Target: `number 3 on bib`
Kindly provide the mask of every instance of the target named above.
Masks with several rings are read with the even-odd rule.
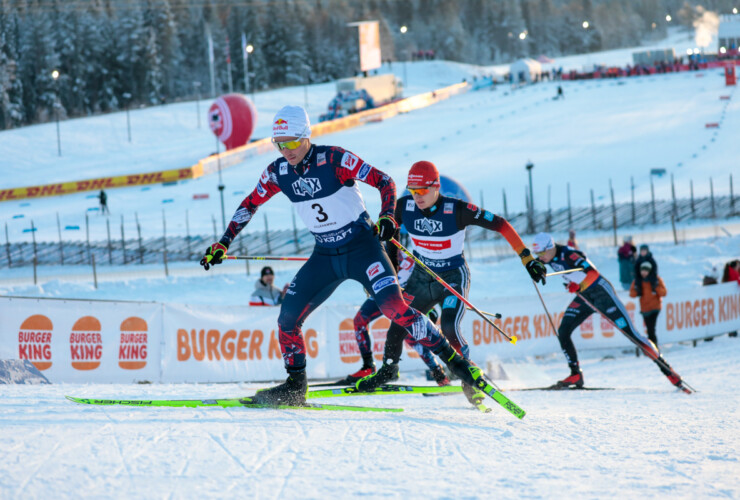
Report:
[[[323,207],[320,204],[316,203],[312,205],[311,204],[311,208],[316,209],[318,212],[319,216],[316,217],[316,220],[321,223],[327,221],[329,217],[328,214],[323,211]]]

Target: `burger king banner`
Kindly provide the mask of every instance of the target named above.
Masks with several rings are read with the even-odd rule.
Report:
[[[27,359],[52,382],[135,382],[160,380],[162,305],[154,303],[12,298],[0,298],[0,359]]]
[[[125,302],[0,297],[0,359],[28,359],[52,382],[210,382],[283,380],[285,376],[277,331],[278,308],[237,306],[233,307]],[[559,353],[560,347],[537,296],[473,300],[480,309],[503,314],[498,326],[519,339],[513,346],[489,324],[474,314],[467,313],[461,323],[473,360],[483,366],[491,355],[503,359]],[[670,291],[664,301],[657,328],[660,343],[684,341],[740,330],[740,288],[735,282],[726,284]],[[316,310],[303,325],[308,374],[309,378],[340,378],[360,368],[360,355],[354,335],[353,319],[359,306],[339,305],[329,301]],[[610,323],[593,314],[572,335],[578,349],[630,348],[634,345]],[[369,324],[375,359],[381,361],[389,321],[382,316]],[[543,296],[557,326],[573,295],[560,292]],[[421,371],[425,368],[414,349],[405,347],[400,369]],[[638,303],[619,291],[620,297],[637,328],[645,332]]]

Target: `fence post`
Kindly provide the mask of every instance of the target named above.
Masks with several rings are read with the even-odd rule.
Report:
[[[484,197],[483,190],[481,190],[480,193],[480,205],[481,213],[483,213],[484,209]],[[487,235],[488,231],[482,229],[481,234],[481,239],[483,240],[487,240]]]
[[[713,219],[716,218],[715,199],[714,197],[713,182],[712,178],[710,176],[710,187],[711,207],[711,211],[712,215],[711,215]]]
[[[572,213],[571,200],[570,187],[570,183],[567,183],[567,191],[568,213],[568,222],[569,228],[572,228]]]
[[[264,216],[265,230],[265,238],[267,249],[267,254],[271,256],[271,250],[269,233],[268,220],[265,212]]]
[[[596,211],[595,206],[594,192],[593,189],[590,189],[591,205],[592,219],[593,225],[593,229],[597,229]]]
[[[618,246],[617,231],[617,220],[615,200],[613,187],[611,177],[609,180],[609,185],[611,201],[612,209],[612,216],[613,234],[614,246]]]
[[[215,216],[214,217],[212,213],[213,234],[213,241],[215,242],[219,241],[217,234],[217,230]]]
[[[186,210],[186,234],[187,254],[187,258],[188,262],[190,260],[192,255],[191,246],[191,239],[189,229],[189,212],[190,211]]]
[[[551,186],[552,185],[548,184],[548,205],[546,223],[546,231],[549,232],[551,231],[551,221],[552,217],[551,208]],[[483,233],[485,234],[487,231]]]
[[[110,222],[108,217],[106,218],[107,234],[108,241],[109,261],[109,265],[112,265],[112,245],[110,231]]]
[[[89,233],[89,216],[87,212],[85,213],[86,227],[86,234],[87,248],[87,252],[88,262],[90,261],[91,255],[91,251]]]
[[[652,216],[652,220],[653,224],[657,224],[656,219],[657,221],[656,214],[655,197],[654,184],[653,179],[651,174],[650,180],[651,184],[651,194]]]
[[[636,217],[635,196],[635,190],[634,179],[632,175],[631,178],[631,219],[633,227],[636,223]]]
[[[94,253],[91,257],[92,266],[94,281],[94,285],[95,289],[98,289],[97,277],[96,268],[96,263]]]
[[[12,264],[10,248],[8,233],[8,229],[7,222],[5,224],[6,248],[6,251],[8,263],[8,268],[10,268]]]
[[[166,225],[166,221],[165,212],[163,208],[162,212],[163,224],[163,242],[164,260],[165,276],[167,277],[169,276],[168,269],[168,263],[167,252],[168,254],[167,246]],[[138,226],[138,220],[137,223]]]
[[[693,180],[690,180],[690,204],[692,216],[693,219],[697,218],[696,217],[695,210],[694,193],[693,184]]]
[[[124,217],[125,216],[121,215],[121,233],[123,261],[124,266],[127,263],[126,254],[125,238],[124,227]]]
[[[59,238],[60,258],[60,262],[63,267],[64,264],[63,241],[62,237],[60,220],[58,211],[56,214],[58,229]]]
[[[678,218],[678,211],[675,190],[674,176],[675,175],[671,174],[671,182],[672,204],[672,213],[675,218]]]
[[[35,286],[37,283],[37,260],[35,256],[33,258],[33,280]]]
[[[507,200],[506,196],[505,189],[502,188],[503,206],[504,214],[504,218],[508,220],[509,218],[507,206]]]
[[[293,228],[293,232],[295,249],[297,254],[300,254],[300,245],[298,239],[298,235],[295,216],[295,210],[292,206],[291,208],[292,222]]]
[[[140,264],[144,263],[143,255],[144,255],[143,247],[143,243],[141,233],[141,229],[140,224],[138,218],[138,214],[139,213],[135,212],[135,219],[137,228],[138,240],[139,252],[139,256]]]
[[[37,260],[37,255],[38,257],[37,250],[37,246],[35,236],[35,231],[36,229],[33,222],[33,219],[31,219],[31,230],[33,247],[33,251],[34,259]]]
[[[733,216],[734,214],[734,203],[733,182],[733,177],[731,173],[730,176],[730,214],[728,215]]]
[[[675,217],[672,213],[671,218],[672,229],[674,240],[674,244],[677,245],[678,245],[678,241],[676,228],[675,221]]]

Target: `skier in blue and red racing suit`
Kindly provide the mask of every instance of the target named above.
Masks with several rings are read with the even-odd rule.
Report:
[[[301,327],[308,315],[329,297],[339,284],[348,279],[358,281],[373,297],[384,315],[401,326],[419,342],[430,349],[448,364],[452,372],[468,383],[487,389],[492,388],[480,370],[458,354],[425,315],[407,305],[402,297],[396,274],[379,240],[388,241],[398,228],[392,214],[396,205],[395,184],[391,178],[350,152],[338,147],[313,145],[310,140],[311,128],[306,110],[297,106],[286,106],[279,111],[273,121],[273,142],[283,156],[268,165],[255,188],[240,204],[221,239],[207,249],[201,263],[206,270],[212,265],[221,263],[231,242],[253,217],[259,207],[280,191],[288,197],[315,238],[315,246],[308,260],[297,273],[289,286],[278,317],[279,343],[288,377],[285,383],[256,393],[252,402],[273,405],[304,405],[308,386],[306,375],[306,350]],[[382,207],[377,223],[372,224],[356,181],[364,182],[380,190]]]

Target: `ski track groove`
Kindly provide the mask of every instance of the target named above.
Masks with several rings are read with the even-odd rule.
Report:
[[[230,450],[224,444],[222,440],[214,435],[212,432],[208,431],[206,433],[210,439],[218,445],[226,455],[246,473],[248,474],[249,470],[245,464]]]
[[[111,427],[111,438],[115,444],[115,447],[121,460],[122,465],[126,472],[130,488],[133,489],[135,482],[128,461],[126,460],[124,452],[122,448],[121,443],[117,436],[115,428]]]

